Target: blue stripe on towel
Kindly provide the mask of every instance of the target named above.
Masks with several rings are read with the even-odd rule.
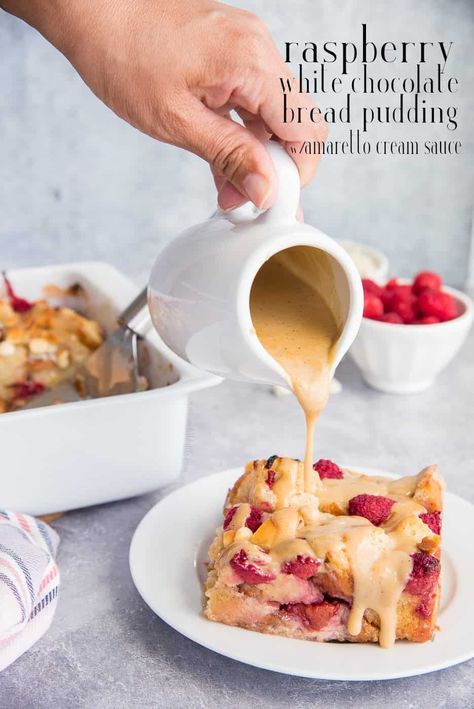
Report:
[[[0,550],[9,555],[18,565],[23,572],[26,582],[27,587],[30,595],[31,601],[33,603],[35,599],[35,595],[33,587],[32,579],[29,571],[20,556],[10,549],[1,544],[0,545]]]
[[[21,597],[20,596],[16,587],[9,577],[5,573],[0,573],[0,578],[11,591],[18,603],[20,607],[22,613],[21,624],[25,619],[25,608]]]
[[[46,544],[48,549],[52,556],[54,556],[54,550],[50,535],[46,526],[44,523],[38,520],[35,520],[38,529]]]
[[[32,619],[43,609],[58,595],[58,585],[45,596],[42,599],[35,607],[32,611],[30,615],[30,619]]]

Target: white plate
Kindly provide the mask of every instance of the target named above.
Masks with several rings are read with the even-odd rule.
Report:
[[[209,621],[202,614],[203,600],[202,582],[206,573],[205,565],[208,547],[222,518],[222,507],[226,492],[241,473],[241,469],[234,469],[200,479],[171,493],[148,512],[137,528],[130,549],[130,569],[137,589],[150,608],[173,628],[198,643],[225,656],[261,668],[304,677],[339,680],[379,680],[412,676],[446,668],[474,657],[474,605],[471,600],[474,584],[474,557],[471,544],[474,537],[474,509],[470,503],[450,493],[446,494],[443,522],[443,547],[442,600],[439,618],[440,631],[432,642],[422,644],[398,642],[388,651],[372,644],[319,643],[262,634]],[[396,477],[383,471],[348,467],[359,472]]]

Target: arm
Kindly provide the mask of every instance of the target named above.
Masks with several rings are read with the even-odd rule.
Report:
[[[209,162],[219,191],[218,202],[223,209],[231,208],[249,199],[262,208],[270,206],[275,196],[274,172],[269,157],[258,139],[274,136],[287,145],[305,140],[324,140],[326,133],[325,121],[315,124],[283,124],[279,77],[292,77],[265,26],[255,15],[212,0],[140,0],[0,0],[0,6],[29,23],[65,55],[95,94],[119,116],[143,132],[157,139],[190,150]],[[308,155],[292,155],[298,165],[302,184],[306,184],[314,174],[319,157]],[[289,104],[315,106],[307,95],[289,94]],[[229,111],[236,110],[244,121],[244,127],[230,119]]]

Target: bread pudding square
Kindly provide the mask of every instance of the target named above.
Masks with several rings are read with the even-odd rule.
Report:
[[[331,461],[318,461],[313,468],[316,480],[315,492],[310,494],[299,489],[302,462],[272,455],[268,460],[251,461],[229,492],[224,507],[224,519],[209,550],[205,613],[210,620],[266,633],[316,641],[376,642],[389,648],[397,638],[423,643],[433,637],[439,600],[440,544],[443,482],[436,466],[428,466],[417,475],[396,479],[365,475],[341,468]]]

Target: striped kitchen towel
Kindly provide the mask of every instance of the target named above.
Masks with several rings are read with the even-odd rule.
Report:
[[[8,511],[0,510],[0,672],[27,650],[44,634],[51,624],[56,607],[59,583],[59,574],[55,559],[59,538],[55,531],[45,523],[30,516]]]

